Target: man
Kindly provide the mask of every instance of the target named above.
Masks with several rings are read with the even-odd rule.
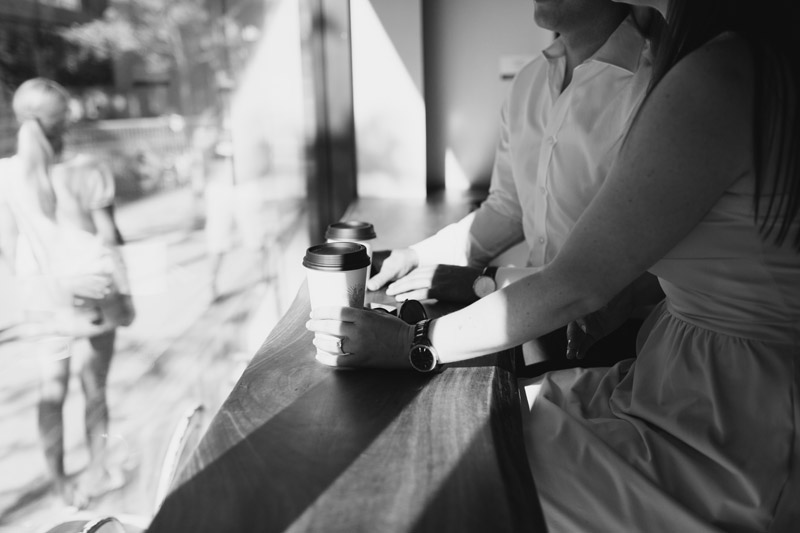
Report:
[[[394,250],[367,286],[376,291],[391,281],[386,292],[399,300],[432,298],[469,303],[534,271],[554,259],[569,233],[602,184],[645,93],[651,69],[649,46],[627,6],[607,0],[534,0],[536,24],[559,35],[543,54],[521,69],[514,80],[501,113],[501,130],[488,197],[479,209],[430,238],[405,249]],[[642,302],[661,296],[653,278],[645,278],[617,298],[612,312],[595,314],[570,328],[571,344],[568,355],[581,357],[593,341],[611,331]],[[482,269],[508,248],[524,240],[527,252],[526,268]],[[544,351],[565,353],[567,337],[563,330],[553,334]],[[633,351],[629,338],[624,350]]]

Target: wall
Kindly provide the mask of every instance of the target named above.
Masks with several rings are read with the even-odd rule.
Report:
[[[354,105],[356,136],[359,197],[425,197],[425,108],[423,100],[421,9],[421,0],[351,0],[351,16]]]
[[[509,80],[501,77],[501,62],[513,71],[520,61],[534,56],[552,40],[552,34],[537,27],[533,19],[533,3],[529,0],[498,0],[490,3],[480,0],[351,0],[355,108],[359,171],[359,191],[362,196],[424,196],[426,187],[436,189],[446,184],[448,190],[487,188],[492,166],[500,106],[509,86]]]
[[[407,0],[400,2],[396,0],[370,0],[371,6],[397,53],[398,57],[414,85],[421,94],[423,89],[422,68],[422,11],[421,0]]]
[[[428,167],[429,181],[446,183],[448,189],[483,188],[488,186],[498,131],[499,110],[511,81],[501,79],[500,61],[513,63],[520,58],[532,58],[551,42],[552,34],[537,27],[533,19],[533,3],[529,0],[504,0],[489,2],[478,0],[427,0],[423,11],[426,58],[425,76],[426,98],[429,103],[428,120]],[[435,101],[436,107],[430,108]]]

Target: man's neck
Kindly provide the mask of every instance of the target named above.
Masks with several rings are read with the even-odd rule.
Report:
[[[599,50],[617,28],[624,18],[614,17],[605,17],[578,28],[563,32],[560,37],[565,47],[566,67],[562,91],[566,89],[572,80],[574,69],[589,58]]]

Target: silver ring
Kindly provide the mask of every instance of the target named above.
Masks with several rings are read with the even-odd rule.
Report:
[[[339,338],[336,343],[337,351],[338,349],[341,354],[345,353],[343,349],[343,338]]]

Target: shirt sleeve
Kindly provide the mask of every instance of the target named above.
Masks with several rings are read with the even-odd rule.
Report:
[[[409,247],[417,252],[420,265],[437,264],[449,264],[463,266],[468,265],[467,249],[468,251],[469,234],[476,212],[474,211],[458,222],[448,225],[434,235]]]
[[[501,109],[501,120],[500,137],[496,150],[489,195],[479,208],[460,221],[444,228],[431,237],[410,247],[416,251],[421,264],[451,264],[463,266],[482,266],[487,264],[498,255],[524,239],[521,208],[513,176],[507,117],[508,113],[508,100]]]

